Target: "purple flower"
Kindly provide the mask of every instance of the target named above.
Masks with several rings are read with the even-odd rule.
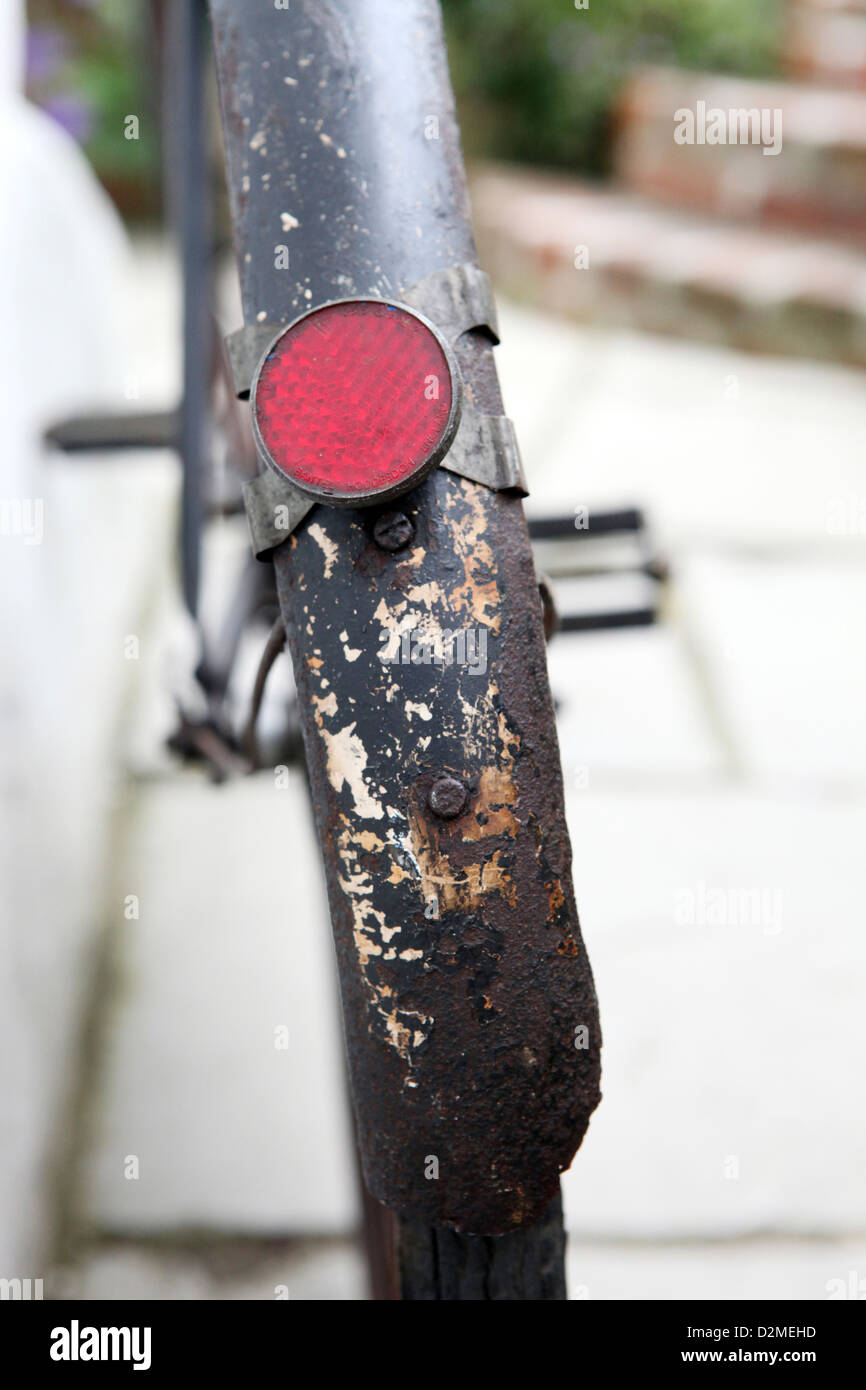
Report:
[[[30,29],[27,34],[26,47],[26,69],[28,82],[34,84],[42,83],[54,76],[67,54],[68,46],[65,37],[57,30],[44,27]]]
[[[85,143],[91,134],[94,124],[94,114],[91,106],[78,95],[53,96],[41,103],[43,110],[52,117],[79,143]]]

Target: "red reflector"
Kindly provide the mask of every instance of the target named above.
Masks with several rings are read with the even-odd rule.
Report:
[[[442,341],[427,322],[408,309],[378,301],[346,300],[314,310],[286,329],[263,359],[252,394],[253,416],[259,439],[271,464],[304,491],[327,500],[356,505],[392,496],[417,483],[445,453],[453,438],[458,416],[458,388]]]

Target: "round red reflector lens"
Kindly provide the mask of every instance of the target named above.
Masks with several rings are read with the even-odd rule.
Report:
[[[272,465],[302,490],[327,500],[358,504],[397,494],[419,481],[450,445],[456,423],[455,381],[442,343],[426,322],[406,308],[377,301],[351,300],[325,306],[310,313],[286,329],[263,359],[253,391],[253,415],[259,439]]]

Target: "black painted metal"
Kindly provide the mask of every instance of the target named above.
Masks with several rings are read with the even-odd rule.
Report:
[[[609,610],[597,613],[563,614],[559,617],[558,630],[564,633],[598,631],[651,626],[655,624],[658,616],[654,608],[644,608]]]
[[[179,417],[176,410],[135,414],[90,415],[66,419],[47,430],[45,436],[46,442],[68,453],[118,451],[177,447]]]
[[[561,1198],[558,1193],[541,1219],[534,1224],[497,1237],[467,1237],[450,1229],[433,1228],[414,1220],[401,1221],[397,1241],[397,1271],[402,1301],[564,1301],[566,1297],[564,1262],[565,1244]]]
[[[429,272],[476,260],[455,115],[449,86],[438,5],[429,0],[394,4],[392,0],[296,0],[287,8],[212,0],[233,218],[242,238],[239,269],[246,322],[255,323],[261,316],[285,323],[316,304],[348,295],[396,296]],[[289,248],[289,270],[278,267],[277,245]]]
[[[315,815],[324,855],[339,966],[351,1080],[366,1182],[374,1197],[423,1226],[446,1225],[481,1236],[512,1232],[544,1218],[598,1099],[600,1034],[591,973],[579,935],[537,586],[522,507],[515,493],[493,491],[439,468],[400,503],[414,533],[406,548],[392,552],[376,543],[377,513],[315,506],[273,556],[298,691]],[[436,0],[293,0],[289,9],[211,0],[231,194],[246,323],[284,323],[317,304],[353,294],[393,298],[434,271],[476,261],[459,142]],[[457,631],[485,643],[484,661],[426,662],[382,661],[382,637],[416,620],[428,632]],[[488,333],[465,333],[457,350],[470,404],[496,416],[502,408]],[[464,785],[467,810],[448,820],[430,808],[429,790],[444,777]]]
[[[647,527],[643,512],[637,508],[624,508],[619,510],[593,511],[588,515],[586,527],[577,527],[573,516],[532,517],[529,521],[529,533],[532,540],[563,539],[579,540],[618,534],[641,533]]]
[[[170,0],[165,48],[166,70],[166,145],[169,198],[180,244],[183,275],[183,394],[180,411],[178,446],[182,463],[181,524],[182,583],[186,605],[193,616],[197,614],[200,571],[200,541],[203,518],[203,484],[211,373],[211,272],[210,211],[205,100],[207,14],[205,0]]]

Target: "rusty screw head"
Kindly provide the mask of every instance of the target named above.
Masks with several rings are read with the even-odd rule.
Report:
[[[444,819],[453,819],[461,815],[465,809],[467,801],[467,791],[461,782],[451,776],[444,776],[437,779],[430,788],[428,802],[431,810],[438,816]]]
[[[408,544],[414,535],[414,525],[408,516],[401,511],[391,510],[379,515],[374,523],[373,534],[376,542],[384,551],[395,552],[401,550]]]

